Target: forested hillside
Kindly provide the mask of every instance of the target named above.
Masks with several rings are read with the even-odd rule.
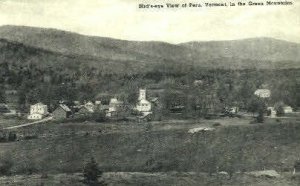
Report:
[[[259,38],[231,41],[193,42],[183,43],[178,45],[161,42],[144,42],[120,40],[115,39],[89,36],[53,29],[45,29],[32,27],[14,26],[2,26],[0,29],[0,38],[10,41],[18,42],[31,47],[40,48],[49,51],[60,53],[67,55],[82,56],[96,60],[92,62],[87,61],[87,65],[95,65],[95,61],[97,67],[117,64],[122,66],[124,63],[133,62],[135,66],[143,66],[142,70],[146,70],[155,64],[159,64],[163,62],[169,62],[173,65],[182,64],[188,64],[201,67],[214,68],[219,67],[233,69],[254,68],[262,68],[266,69],[275,68],[281,68],[300,67],[299,63],[300,59],[300,44],[288,42],[269,38]],[[116,66],[114,70],[120,70]]]
[[[259,88],[269,88],[272,93],[271,103],[282,102],[291,106],[296,109],[300,105],[299,90],[300,79],[299,64],[299,44],[265,38],[236,41],[210,42],[199,42],[176,45],[159,42],[136,42],[86,36],[57,30],[23,27],[5,26],[0,28],[0,70],[0,81],[1,87],[0,94],[1,102],[7,102],[5,90],[18,90],[18,108],[25,111],[30,104],[41,101],[53,108],[60,100],[72,101],[76,100],[80,101],[102,99],[104,94],[110,97],[117,97],[129,104],[134,104],[138,89],[144,87],[151,91],[155,89],[151,96],[158,97],[167,111],[174,105],[184,105],[186,109],[186,115],[195,115],[194,112],[205,113],[208,105],[218,108],[236,105],[249,110],[253,107],[253,92]],[[201,110],[195,112],[196,108]]]

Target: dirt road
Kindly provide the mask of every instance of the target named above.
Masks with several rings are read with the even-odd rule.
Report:
[[[52,120],[54,118],[51,116],[49,117],[47,117],[41,120],[36,121],[32,122],[19,125],[9,127],[3,128],[9,130],[10,129],[14,129],[23,127],[32,125],[41,123]]]

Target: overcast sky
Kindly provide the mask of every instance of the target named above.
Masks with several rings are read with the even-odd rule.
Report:
[[[210,8],[170,10],[142,10],[137,8],[139,3],[143,2],[143,0],[0,0],[0,25],[20,25],[56,28],[76,32],[87,35],[91,35],[108,37],[131,40],[156,40],[177,43],[195,40],[226,40],[255,37],[272,37],[300,43],[300,1],[296,0],[293,6],[236,7],[219,8],[221,7]],[[158,4],[164,4],[165,0],[149,0],[150,2]],[[204,0],[185,0],[187,2],[204,2]],[[170,2],[175,2],[182,3],[183,0],[170,0]],[[212,0],[206,0],[206,2],[213,2]],[[214,2],[220,2],[220,0],[215,0]],[[232,0],[231,1],[236,2],[239,0]]]

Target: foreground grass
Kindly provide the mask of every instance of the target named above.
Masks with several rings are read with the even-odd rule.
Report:
[[[248,186],[248,185],[257,186],[296,186],[300,184],[300,182],[298,178],[293,177],[289,174],[283,175],[279,178],[274,178],[258,177],[248,176],[245,174],[235,174],[230,180],[227,176],[216,175],[210,176],[205,173],[196,173],[190,172],[180,173],[176,172],[152,173],[130,172],[110,172],[108,173],[104,173],[102,180],[109,186],[154,186],[152,185],[161,186],[214,186],[218,185],[229,186],[239,186],[243,185]],[[11,177],[0,177],[0,185],[15,186],[27,185],[38,186],[42,185],[45,186],[85,186],[82,182],[82,174],[48,174],[47,176],[37,175],[39,174],[31,175],[19,175]]]
[[[64,175],[60,173],[67,173],[71,174],[82,171],[83,166],[90,157],[95,157],[101,169],[106,172],[148,172],[149,174],[140,173],[137,179],[144,178],[143,186],[152,183],[151,172],[168,172],[172,171],[187,172],[215,172],[218,166],[219,171],[234,172],[239,172],[268,169],[273,169],[279,172],[291,171],[295,161],[299,159],[300,149],[300,124],[298,120],[276,121],[269,120],[264,124],[249,124],[248,120],[230,119],[223,120],[176,121],[145,123],[95,123],[91,122],[58,124],[50,123],[27,127],[15,131],[20,135],[31,135],[35,138],[8,143],[0,143],[0,165],[6,162],[10,162],[9,172],[13,174],[34,174],[43,172],[52,175]],[[208,185],[215,185],[220,182],[213,177],[204,178],[199,180],[197,177],[192,179],[186,178],[192,183],[204,183]],[[192,127],[208,126],[216,128],[212,131],[192,134],[187,132]],[[109,182],[128,185],[134,185],[136,181],[131,181],[116,174],[122,181],[114,181],[114,175]],[[165,185],[174,185],[172,181],[172,175],[167,174],[167,176],[158,176],[158,183],[166,178]],[[56,181],[52,185],[56,184],[57,179],[49,178],[49,182]],[[20,177],[25,184],[27,177]],[[214,127],[215,122],[222,125]],[[240,180],[239,184],[247,181]]]
[[[214,124],[201,121],[198,122],[182,123],[172,125],[171,123],[153,124],[142,123],[106,124],[82,123],[50,124],[33,126],[17,131],[23,135],[35,135],[36,138],[9,143],[0,143],[0,160],[13,162],[10,172],[18,174],[36,172],[65,173],[80,172],[85,162],[93,156],[97,159],[102,170],[107,171],[143,172],[178,171],[198,171],[202,172],[211,171],[211,167],[219,167],[219,171],[245,171],[269,169],[280,171],[291,170],[295,161],[299,159],[300,149],[300,125],[298,121],[292,122],[257,125],[237,125],[216,127],[216,131],[208,132],[201,132],[194,134],[189,134],[188,129],[194,127]]]

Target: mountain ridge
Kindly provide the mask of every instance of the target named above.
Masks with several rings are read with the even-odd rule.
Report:
[[[92,58],[96,66],[98,60],[100,66],[107,62],[115,61],[119,64],[121,63],[132,62],[132,65],[143,65],[149,66],[156,64],[163,63],[167,61],[176,64],[183,64],[209,67],[214,68],[219,66],[223,68],[235,68],[238,63],[239,68],[250,68],[251,66],[247,65],[247,61],[257,61],[257,68],[268,68],[268,64],[272,68],[281,68],[280,65],[284,64],[284,68],[290,67],[293,68],[299,68],[298,62],[300,62],[300,44],[266,37],[258,38],[251,38],[239,40],[219,41],[194,41],[177,44],[173,44],[165,42],[155,41],[132,41],[93,36],[88,36],[71,32],[54,29],[48,29],[35,27],[17,26],[0,26],[0,39],[4,39],[8,42],[17,43],[21,43],[25,46],[49,51],[66,56],[73,56],[81,58]],[[214,64],[210,66],[208,61],[217,61],[223,64]],[[246,63],[242,64],[243,60]]]
[[[246,40],[244,41],[256,39],[258,38],[275,40],[289,43],[300,44],[299,42],[295,42],[282,39],[275,38],[271,37],[264,36],[260,37],[252,37],[236,39],[220,40],[195,40],[183,42],[176,43],[166,42],[168,41],[150,40],[129,40],[103,36],[89,35],[84,34],[73,31],[62,30],[60,29],[48,27],[41,27],[31,26],[15,25],[11,25],[8,24],[0,26],[0,29],[7,27],[8,29],[9,27],[14,28],[18,27],[21,28],[29,28],[36,29],[49,30],[61,32],[64,32],[78,35],[91,37],[98,38],[109,39],[121,41],[141,42],[148,43],[146,42],[163,43],[173,45],[180,45],[193,42],[200,42],[205,43],[214,42],[241,41]]]

